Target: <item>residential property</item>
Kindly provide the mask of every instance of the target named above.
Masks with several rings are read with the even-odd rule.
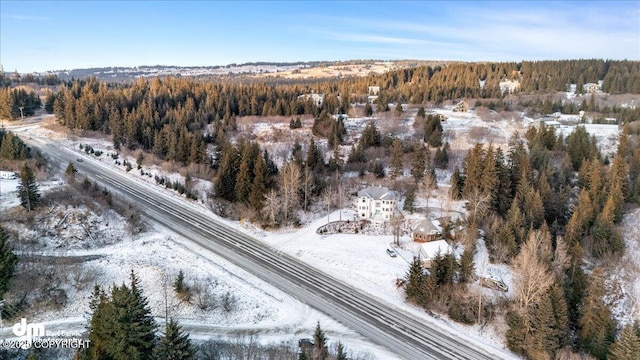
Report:
[[[318,107],[322,106],[322,105],[324,98],[324,94],[317,94],[314,93],[310,94],[304,94],[297,97],[298,101],[305,101],[309,99]]]
[[[583,85],[583,89],[584,93],[594,93],[598,92],[599,88],[599,85],[596,83],[586,83]]]
[[[461,102],[457,103],[453,110],[455,112],[467,112],[468,110],[468,103],[464,101],[459,101]]]
[[[545,127],[549,127],[560,128],[561,124],[560,122],[556,120],[556,118],[550,116],[546,116],[541,118],[534,122],[535,126],[540,129],[544,126]]]
[[[420,256],[421,262],[423,267],[428,269],[431,268],[433,259],[434,259],[439,255],[443,255],[453,253],[453,248],[444,240],[438,240],[436,241],[428,242],[421,244],[420,249]]]
[[[380,86],[369,86],[368,89],[368,95],[373,96],[378,96],[380,92]]]
[[[412,230],[411,235],[412,240],[415,242],[423,243],[437,240],[441,235],[441,231],[435,226],[431,220],[426,219],[422,221]]]
[[[385,187],[376,186],[372,186],[359,191],[356,206],[359,217],[362,219],[370,220],[376,222],[383,222],[385,221],[392,220],[396,205],[396,201],[394,193]]]

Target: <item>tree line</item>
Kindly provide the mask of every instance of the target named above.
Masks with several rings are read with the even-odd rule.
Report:
[[[506,342],[511,350],[532,359],[553,358],[566,351],[585,352],[598,359],[633,359],[636,354],[628,355],[628,346],[639,346],[640,325],[628,326],[621,332],[604,300],[605,279],[601,264],[624,250],[624,242],[617,228],[624,214],[625,202],[640,202],[640,148],[637,144],[638,128],[632,123],[624,126],[615,158],[609,159],[601,155],[594,139],[580,126],[565,138],[550,127],[531,128],[523,135],[516,134],[511,140],[506,155],[501,148],[479,144],[468,151],[461,169],[455,169],[451,179],[451,194],[453,198],[467,200],[468,218],[468,233],[464,252],[460,260],[441,255],[435,259],[429,274],[424,274],[419,263],[412,264],[407,274],[405,290],[409,299],[423,306],[447,312],[455,321],[474,322],[491,315],[494,307],[478,307],[478,303],[458,291],[466,288],[467,272],[475,266],[468,251],[476,247],[476,227],[482,230],[491,261],[509,264],[513,270],[513,299],[506,306]]]
[[[35,114],[35,111],[41,107],[41,100],[34,91],[27,91],[23,89],[7,87],[0,89],[0,118],[12,120],[18,119],[22,116],[31,116]]]

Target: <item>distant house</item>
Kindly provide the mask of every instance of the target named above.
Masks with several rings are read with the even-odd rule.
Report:
[[[426,219],[422,221],[412,230],[411,237],[413,241],[421,243],[430,242],[438,239],[441,235],[440,230],[435,226],[431,220]]]
[[[304,94],[297,97],[298,101],[307,101],[309,98],[318,107],[322,106],[322,105],[324,98],[324,94],[318,94],[312,93],[314,94]]]
[[[467,112],[468,110],[468,103],[464,101],[459,101],[461,102],[457,103],[453,110],[455,112]]]
[[[550,127],[559,128],[561,125],[561,123],[557,121],[554,117],[547,116],[541,118],[536,121],[537,126],[540,130],[543,126],[546,127]]]
[[[368,89],[368,95],[373,96],[378,96],[380,92],[380,86],[369,86]]]
[[[421,244],[420,249],[420,257],[423,267],[428,269],[431,268],[433,259],[434,259],[439,255],[443,255],[453,253],[453,248],[444,240],[438,240],[436,241],[428,242]]]
[[[594,93],[598,92],[599,88],[599,85],[596,83],[586,83],[583,85],[583,89],[584,93]]]
[[[394,193],[385,187],[373,186],[359,191],[356,206],[358,214],[361,219],[371,220],[375,222],[382,222],[390,220],[393,218],[396,202]]]

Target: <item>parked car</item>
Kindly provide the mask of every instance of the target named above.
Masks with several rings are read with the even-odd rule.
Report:
[[[77,158],[77,162],[82,162],[83,160],[81,158]]]
[[[390,257],[396,257],[397,255],[396,251],[392,249],[388,248],[387,249],[386,251],[387,253]]]

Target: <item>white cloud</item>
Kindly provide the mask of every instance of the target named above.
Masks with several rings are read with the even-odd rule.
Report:
[[[341,33],[315,32],[332,40],[399,45],[428,45],[429,49],[423,49],[423,57],[430,58],[428,54],[458,54],[460,60],[507,60],[577,58],[640,59],[640,9],[607,8],[561,3],[549,3],[550,9],[525,5],[515,8],[511,3],[500,3],[490,8],[465,2],[465,6],[458,6],[447,10],[447,14],[427,14],[424,21],[397,21],[367,17],[321,17],[321,21],[342,24]],[[403,53],[415,53],[414,49],[398,48],[396,52],[400,58]],[[500,56],[498,58],[479,59],[479,54]]]

